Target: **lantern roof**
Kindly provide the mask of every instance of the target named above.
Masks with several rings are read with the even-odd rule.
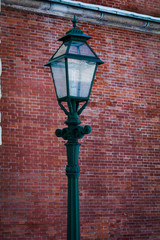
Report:
[[[84,60],[88,61],[95,62],[99,65],[99,64],[103,64],[103,63],[87,42],[87,40],[91,38],[91,37],[85,34],[84,34],[82,30],[76,27],[77,21],[75,15],[72,21],[73,23],[73,28],[68,31],[65,36],[60,38],[59,41],[63,41],[62,45],[57,50],[50,59],[48,63],[45,64],[45,66],[50,66],[53,62],[58,61],[63,58],[67,59],[71,58],[73,59]]]
[[[65,42],[73,39],[74,40],[82,40],[82,38],[84,42],[85,41],[92,38],[93,37],[91,37],[88,35],[84,34],[82,30],[78,28],[77,27],[77,20],[75,14],[74,17],[72,21],[73,23],[73,28],[71,29],[67,32],[66,31],[66,35],[57,40],[60,41],[61,41]]]
[[[55,53],[50,59],[49,62],[44,66],[49,66],[52,62],[57,61],[58,61],[63,58],[70,58],[74,59],[85,60],[93,62],[96,62],[97,64],[101,64],[103,63],[93,50],[89,45],[87,42],[87,40],[91,38],[91,37],[85,34],[84,34],[82,30],[76,27],[76,25],[77,21],[75,16],[74,15],[73,22],[73,28],[68,31],[65,36],[59,39],[59,41],[63,41],[62,45],[59,48]]]

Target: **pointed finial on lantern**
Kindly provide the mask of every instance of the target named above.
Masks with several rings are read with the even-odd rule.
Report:
[[[73,38],[77,40],[77,38],[81,40],[82,38],[85,42],[86,41],[91,38],[91,37],[83,33],[83,31],[79,28],[77,28],[77,22],[78,22],[75,15],[74,16],[72,21],[73,25],[73,26],[70,30],[66,32],[66,35],[57,40],[65,42],[69,40],[71,40],[71,38]]]
[[[77,21],[75,14],[72,21],[73,23],[73,27],[76,28],[77,22]]]

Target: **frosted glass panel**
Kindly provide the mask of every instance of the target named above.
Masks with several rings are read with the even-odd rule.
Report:
[[[95,57],[94,53],[93,53],[85,42],[72,41],[72,42],[69,49],[69,53],[72,54],[76,54],[83,55],[91,57]]]
[[[96,63],[90,61],[73,59],[68,59],[68,63],[69,81],[69,86],[70,96],[79,97],[88,97],[89,92],[95,69]]]
[[[66,78],[65,65],[65,61],[66,60],[62,59],[61,60],[54,62],[51,64],[51,68],[53,76],[53,77],[55,84],[58,97],[59,98],[61,98],[67,96],[66,83]]]
[[[58,57],[64,54],[65,54],[66,51],[68,46],[68,42],[67,42],[61,46],[57,52],[53,57],[54,58]]]

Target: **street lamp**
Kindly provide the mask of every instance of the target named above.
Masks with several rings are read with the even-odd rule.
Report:
[[[51,70],[53,80],[56,92],[58,103],[61,108],[68,117],[67,121],[65,122],[68,127],[61,129],[57,129],[55,133],[57,137],[61,137],[65,140],[67,140],[66,146],[67,150],[67,160],[68,164],[66,167],[66,174],[68,177],[68,202],[67,225],[67,240],[80,240],[79,206],[79,202],[78,179],[80,170],[78,165],[79,149],[81,144],[77,141],[86,134],[91,133],[91,127],[87,125],[86,127],[79,126],[81,122],[78,117],[88,104],[91,91],[98,64],[99,65],[103,63],[88,44],[87,41],[91,37],[83,33],[80,29],[76,27],[77,21],[74,15],[73,22],[73,28],[68,31],[65,36],[58,40],[64,42],[62,44],[45,66],[49,66]],[[67,107],[63,106],[66,101]]]

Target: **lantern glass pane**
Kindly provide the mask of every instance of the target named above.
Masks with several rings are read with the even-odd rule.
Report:
[[[83,55],[91,57],[96,57],[95,55],[88,46],[85,42],[73,41],[72,41],[70,46],[69,49],[69,53],[72,54]]]
[[[65,43],[61,45],[61,46],[53,57],[54,58],[58,57],[64,54],[65,54],[66,51],[68,46],[68,42]]]
[[[51,69],[56,90],[58,98],[61,98],[67,96],[66,78],[65,63],[65,59],[61,59],[58,61],[56,61],[51,64]]]
[[[93,76],[95,71],[96,63],[94,62],[83,60],[72,59],[68,59],[68,66],[69,82],[69,86],[70,96],[73,97],[79,97],[88,98],[89,93],[92,82]]]

